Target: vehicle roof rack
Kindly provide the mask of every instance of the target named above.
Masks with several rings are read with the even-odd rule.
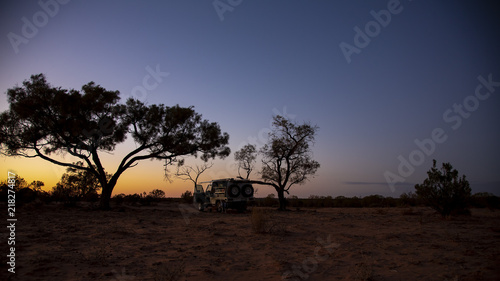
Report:
[[[243,182],[254,183],[259,181],[257,181],[248,179],[232,178],[224,178],[222,179],[217,179],[209,181],[200,182],[197,184],[208,183],[212,183],[216,181],[232,181]]]

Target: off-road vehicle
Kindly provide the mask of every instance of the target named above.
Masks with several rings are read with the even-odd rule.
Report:
[[[230,178],[231,179],[220,179],[202,183],[208,183],[205,192],[202,185],[196,185],[193,197],[193,202],[198,206],[198,210],[202,211],[209,206],[211,211],[214,206],[217,211],[221,212],[226,209],[231,208],[241,211],[246,211],[247,203],[254,200],[254,189],[250,181]]]

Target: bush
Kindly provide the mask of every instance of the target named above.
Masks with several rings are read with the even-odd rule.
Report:
[[[485,192],[479,192],[481,193],[476,193],[472,196],[471,200],[471,204],[473,207],[480,208],[487,208],[491,210],[498,209],[500,208],[500,198],[496,196],[493,194]]]
[[[135,205],[139,204],[141,199],[141,195],[140,195],[136,193],[135,194],[131,194],[127,195],[123,198],[124,203],[128,205]]]
[[[384,204],[385,199],[383,196],[379,195],[371,195],[364,197],[360,200],[362,200],[362,205],[365,207],[385,207],[385,202]]]
[[[123,193],[119,193],[121,194],[118,194],[114,196],[113,196],[112,200],[116,205],[121,206],[123,204],[124,200],[124,198],[127,196]]]
[[[263,201],[260,205],[266,207],[276,207],[280,204],[279,203],[278,199],[276,199],[274,194],[268,194],[267,197],[265,197]]]
[[[159,201],[163,198],[165,198],[165,192],[162,190],[158,189],[154,189],[154,190],[150,192],[148,196],[150,196],[157,201]]]
[[[362,203],[362,199],[355,196],[355,197],[350,198],[343,196],[337,196],[334,200],[335,207],[350,208],[358,208],[363,207]]]
[[[433,167],[427,172],[428,178],[424,180],[423,184],[419,184],[415,185],[416,193],[425,202],[441,214],[443,217],[458,214],[470,214],[468,207],[471,195],[471,189],[465,175],[461,177],[458,176],[458,171],[452,167],[451,163],[443,163],[443,164],[441,169],[436,168],[436,160],[433,160]]]
[[[407,192],[409,193],[402,193],[399,198],[400,200],[400,204],[403,206],[412,206],[412,207],[417,205],[417,196],[416,194],[412,192]]]
[[[184,200],[182,201],[188,204],[193,203],[193,193],[191,191],[187,190],[181,195],[181,199]]]

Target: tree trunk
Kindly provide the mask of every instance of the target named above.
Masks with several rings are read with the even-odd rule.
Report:
[[[102,210],[110,210],[110,201],[112,193],[113,190],[116,184],[119,177],[123,171],[124,170],[119,170],[118,172],[113,175],[109,181],[106,181],[106,176],[103,176],[100,180],[101,185],[102,189],[99,208]]]
[[[277,190],[279,202],[279,209],[277,210],[284,211],[286,210],[286,200],[284,196],[284,190],[280,188],[280,189]]]
[[[110,210],[110,201],[112,193],[113,190],[116,183],[116,180],[114,183],[110,182],[105,184],[102,188],[101,196],[100,199],[100,203],[99,208],[102,210]]]
[[[102,210],[110,210],[110,200],[112,192],[112,189],[107,186],[105,187],[103,187],[102,190],[100,200],[99,208]]]

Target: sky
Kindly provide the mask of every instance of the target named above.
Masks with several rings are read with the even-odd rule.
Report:
[[[192,106],[208,120],[219,123],[222,131],[229,133],[232,153],[248,142],[261,147],[266,141],[273,115],[280,114],[299,124],[309,122],[320,127],[311,153],[321,166],[314,178],[304,184],[292,187],[290,194],[300,196],[364,196],[374,194],[397,197],[404,192],[414,191],[414,185],[423,182],[434,158],[438,163],[449,162],[470,181],[473,192],[491,192],[500,196],[500,128],[500,37],[499,8],[495,1],[429,1],[419,0],[349,1],[260,0],[170,1],[122,1],[43,0],[39,1],[1,1],[0,15],[0,111],[9,110],[5,92],[33,75],[44,72],[50,85],[78,90],[91,80],[107,89],[120,91],[123,100],[134,97],[148,104]],[[179,180],[165,181],[162,161],[144,161],[122,174],[113,193],[132,193],[162,189],[169,196],[176,197],[193,185]],[[13,171],[29,181],[42,180],[47,191],[58,182],[65,169],[39,159],[25,159],[0,156],[0,179],[7,178],[7,171]],[[232,154],[228,158],[215,160],[213,167],[200,177],[200,181],[238,176]],[[113,172],[122,158],[136,146],[130,138],[113,152],[102,154],[106,171]],[[269,187],[260,186],[257,197],[276,192]],[[186,165],[200,164],[196,158],[186,158]],[[259,180],[259,174],[255,171],[251,177]]]

